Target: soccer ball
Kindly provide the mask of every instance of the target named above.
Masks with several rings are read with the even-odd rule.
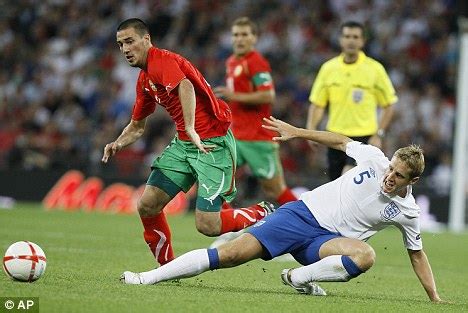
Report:
[[[36,244],[28,241],[18,241],[20,242],[13,243],[7,250],[3,259],[3,268],[5,272],[11,279],[19,281],[30,282],[36,281],[38,279],[44,274],[46,267],[46,257],[43,250]]]

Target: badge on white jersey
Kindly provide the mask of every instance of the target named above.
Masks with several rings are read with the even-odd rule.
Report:
[[[385,208],[384,210],[380,212],[383,219],[388,221],[396,217],[401,211],[397,205],[396,206],[395,202],[391,201]]]

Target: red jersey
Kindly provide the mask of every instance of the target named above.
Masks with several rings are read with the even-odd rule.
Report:
[[[188,60],[177,54],[166,50],[151,47],[148,52],[146,70],[141,70],[136,85],[136,100],[133,108],[132,119],[137,121],[145,118],[154,112],[157,104],[163,106],[167,111],[175,123],[179,139],[188,141],[190,140],[185,131],[185,127],[182,108],[176,87],[185,78],[191,81],[194,87],[196,99],[195,120],[195,130],[199,135],[201,139],[223,136],[226,134],[231,122],[231,111],[228,105],[224,101],[217,99],[212,90],[202,75]]]
[[[270,74],[271,70],[269,63],[261,54],[254,50],[241,57],[238,57],[233,55],[228,58],[226,62],[226,86],[235,92],[252,92],[262,90],[270,90],[275,88]],[[257,140],[272,140],[274,132],[262,128],[263,118],[271,116],[271,104],[267,103],[258,105],[244,104],[242,102],[230,101],[229,104],[232,110],[233,120],[231,128],[236,139],[252,141]]]

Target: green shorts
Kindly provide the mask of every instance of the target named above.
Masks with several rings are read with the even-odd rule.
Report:
[[[279,154],[279,143],[268,141],[248,141],[236,140],[237,158],[237,165],[238,167],[242,165],[247,164],[251,170],[254,176],[258,178],[269,179],[282,172]]]
[[[216,145],[216,148],[207,154],[202,153],[191,141],[183,141],[175,137],[159,157],[154,160],[152,166],[153,170],[146,184],[158,187],[172,197],[181,191],[187,192],[196,181],[198,183],[197,204],[197,209],[210,212],[216,212],[220,210],[223,201],[231,202],[236,195],[235,178],[236,150],[234,138],[230,129],[225,136],[211,138],[203,141],[204,144],[211,145]]]

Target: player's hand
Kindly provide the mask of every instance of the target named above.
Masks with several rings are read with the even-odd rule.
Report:
[[[296,137],[296,132],[297,128],[281,120],[277,119],[272,116],[268,117],[270,118],[263,118],[263,121],[267,124],[263,124],[262,127],[279,133],[280,137],[273,137],[272,139],[275,141],[286,141],[288,140]]]
[[[195,144],[199,150],[206,154],[207,153],[211,152],[215,147],[216,149],[216,145],[207,145],[202,142],[198,134],[195,130],[191,129],[192,130],[186,130],[186,132],[193,144]]]
[[[220,87],[215,87],[213,90],[216,96],[219,98],[226,99],[224,100],[230,101],[232,98],[233,92],[228,88],[224,86],[218,86]]]
[[[101,161],[104,163],[107,163],[109,159],[119,151],[122,149],[122,145],[117,143],[115,141],[108,144],[104,147],[104,151],[103,156]]]

